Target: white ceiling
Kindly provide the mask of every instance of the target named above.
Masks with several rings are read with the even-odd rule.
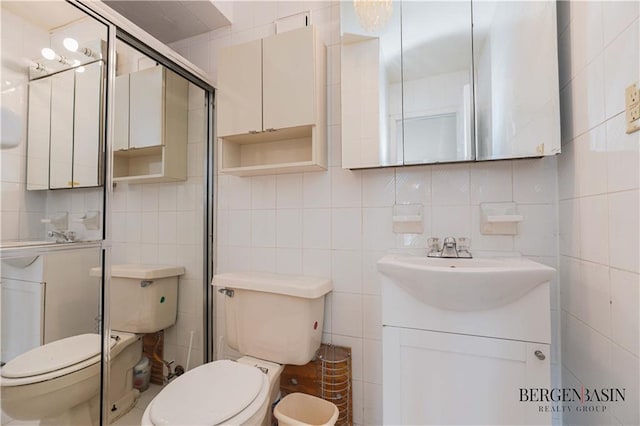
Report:
[[[2,7],[30,22],[40,28],[46,31],[50,31],[87,17],[84,13],[77,8],[65,2],[59,1],[3,1],[1,3]]]
[[[126,0],[102,0],[109,6],[122,15],[159,40],[167,44],[211,31],[229,25],[231,21],[209,0],[158,0],[154,1]]]

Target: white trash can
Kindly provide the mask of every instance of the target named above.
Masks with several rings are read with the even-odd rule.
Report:
[[[274,414],[278,421],[279,426],[317,426],[334,425],[338,418],[339,412],[337,406],[330,402],[314,396],[302,393],[291,393],[284,397],[275,407]]]

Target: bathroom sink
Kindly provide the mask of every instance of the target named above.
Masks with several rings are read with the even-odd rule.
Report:
[[[415,298],[426,304],[442,309],[457,311],[471,311],[492,309],[514,302],[539,285],[551,280],[555,272],[553,268],[522,258],[495,258],[451,259],[414,256],[388,255],[378,261],[378,271],[391,279],[393,283]]]
[[[28,246],[34,246],[45,245],[56,244],[56,240],[36,240],[34,241],[4,241],[0,243],[0,248],[7,249],[23,247]]]

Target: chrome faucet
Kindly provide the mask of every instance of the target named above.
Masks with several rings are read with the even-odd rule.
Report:
[[[469,250],[469,239],[465,237],[459,237],[457,242],[454,237],[446,237],[443,241],[442,247],[440,247],[439,240],[438,238],[430,238],[428,242],[429,248],[428,257],[455,258],[473,258]]]
[[[68,231],[62,231],[52,230],[47,233],[48,238],[55,238],[57,243],[63,243],[74,242],[76,239],[76,235],[74,231],[66,230]]]
[[[443,243],[440,257],[451,258],[455,258],[459,257],[458,254],[456,241],[454,237],[445,237]]]

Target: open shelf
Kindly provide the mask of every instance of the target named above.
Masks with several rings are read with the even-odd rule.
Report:
[[[327,168],[320,165],[315,157],[314,148],[315,126],[300,126],[291,128],[268,131],[252,134],[236,135],[220,138],[221,172],[239,176],[245,176],[325,170]]]

